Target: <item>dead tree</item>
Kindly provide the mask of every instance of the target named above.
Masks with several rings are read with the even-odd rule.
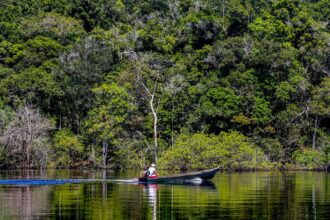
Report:
[[[155,103],[155,97],[157,89],[159,74],[157,74],[153,84],[153,88],[151,89],[148,88],[145,84],[141,78],[141,76],[139,76],[139,81],[142,86],[145,90],[149,98],[149,105],[152,113],[153,119],[153,129],[154,147],[154,158],[155,162],[157,162],[158,156],[158,139],[157,141],[158,133],[157,125],[158,121],[158,114],[157,116],[158,110],[158,104]]]
[[[23,106],[16,114],[9,125],[5,129],[3,133],[0,138],[1,142],[5,147],[6,154],[15,160],[15,165],[26,167],[30,167],[34,165],[33,156],[33,152],[34,148],[38,146],[47,135],[48,131],[53,128],[52,127],[49,121],[45,118],[41,116],[37,110],[35,110],[28,106]]]

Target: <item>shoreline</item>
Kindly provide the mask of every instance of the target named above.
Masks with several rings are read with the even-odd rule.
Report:
[[[116,168],[117,169],[111,168],[89,167],[84,167],[78,166],[76,167],[46,167],[38,168],[32,167],[28,168],[26,167],[18,167],[0,168],[0,171],[32,171],[53,170],[72,170],[93,171],[91,170],[100,171],[115,171],[132,170],[143,170],[138,168],[134,169]],[[280,172],[295,171],[303,171],[324,172],[330,172],[330,166],[322,168],[291,167],[289,168],[261,168],[257,169],[255,168],[251,169],[247,168],[237,169],[222,169],[220,168],[219,172],[225,172],[229,173],[236,172],[267,172],[276,171]],[[174,172],[182,172],[199,171],[209,169],[211,168],[198,168],[196,169],[187,169],[183,170],[173,169],[158,169],[159,171]]]

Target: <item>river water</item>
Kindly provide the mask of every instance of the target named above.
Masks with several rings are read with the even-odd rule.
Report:
[[[254,172],[232,173],[220,172],[209,182],[198,185],[191,184],[183,185],[168,185],[156,184],[144,185],[115,182],[95,182],[53,185],[22,186],[18,185],[0,185],[0,219],[133,219],[330,219],[330,173],[322,172]],[[70,178],[99,179],[125,179],[138,176],[139,172],[130,171],[117,173],[110,171],[55,170],[45,170],[43,171],[0,171],[0,179],[66,179]]]

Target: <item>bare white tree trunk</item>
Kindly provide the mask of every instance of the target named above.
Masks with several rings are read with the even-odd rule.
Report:
[[[153,125],[154,139],[154,159],[156,163],[158,159],[157,153],[158,155],[158,149],[157,132],[157,124],[158,120],[157,113],[154,107],[154,95],[156,94],[152,94],[150,102],[150,105],[154,121]]]
[[[143,87],[149,99],[148,99],[153,119],[153,128],[154,150],[154,162],[156,162],[158,158],[158,136],[159,138],[158,129],[158,106],[159,102],[155,103],[156,94],[158,83],[159,78],[161,73],[161,71],[164,67],[163,64],[154,63],[152,64],[145,62],[144,58],[143,58],[139,60],[146,64],[147,64],[145,70],[143,69],[143,65],[141,66],[137,61],[135,64],[134,68],[138,83]],[[149,88],[148,87],[149,85],[144,83],[144,82],[142,74],[144,72],[146,71],[152,74],[153,82]],[[138,56],[135,52],[131,51],[126,51],[122,54],[134,61],[138,60]],[[149,79],[151,80],[150,76]]]
[[[143,82],[144,81],[140,80],[141,84],[147,93],[150,98],[150,100],[149,102],[153,118],[153,122],[154,144],[154,162],[157,162],[158,158],[158,124],[157,126],[158,120],[158,116],[157,114],[158,110],[159,109],[155,108],[155,96],[157,88],[158,79],[159,75],[158,74],[154,82],[153,91],[151,92]]]

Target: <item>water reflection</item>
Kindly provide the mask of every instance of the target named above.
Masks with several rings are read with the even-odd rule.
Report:
[[[205,181],[204,182],[196,183],[191,182],[181,183],[176,183],[148,184],[139,184],[143,189],[144,196],[148,198],[149,207],[151,208],[151,212],[152,220],[161,219],[162,219],[159,214],[160,214],[160,209],[157,209],[158,202],[160,204],[162,204],[160,203],[170,195],[166,194],[165,195],[160,192],[166,192],[170,191],[171,192],[170,199],[170,206],[171,212],[170,219],[174,219],[174,214],[173,210],[175,209],[174,204],[176,195],[174,193],[175,188],[179,186],[184,187],[197,187],[210,190],[216,190],[216,188],[212,181]],[[164,198],[162,200],[162,194]]]
[[[274,172],[256,172],[254,173],[218,173],[211,182],[204,182],[200,185],[189,184],[181,185],[152,184],[142,185],[125,184],[104,182],[100,183],[87,183],[39,186],[0,186],[0,219],[217,219],[221,218],[230,219],[328,219],[330,215],[330,193],[329,174],[320,172],[290,172],[284,173]],[[138,175],[138,173],[125,173],[73,171],[45,171],[41,173],[35,171],[23,174],[18,171],[0,172],[1,179],[22,178],[23,175],[32,178],[93,178],[126,178]]]
[[[50,202],[46,195],[47,195],[51,192],[51,188],[46,186],[47,187],[33,187],[29,186],[15,187],[11,187],[7,186],[1,188],[0,195],[0,211],[0,219],[31,219],[35,213],[47,213],[51,207]]]
[[[157,195],[158,185],[156,184],[144,184],[143,187],[143,191],[146,195],[147,194],[149,205],[151,206],[152,210],[152,219],[155,220],[157,219]]]

